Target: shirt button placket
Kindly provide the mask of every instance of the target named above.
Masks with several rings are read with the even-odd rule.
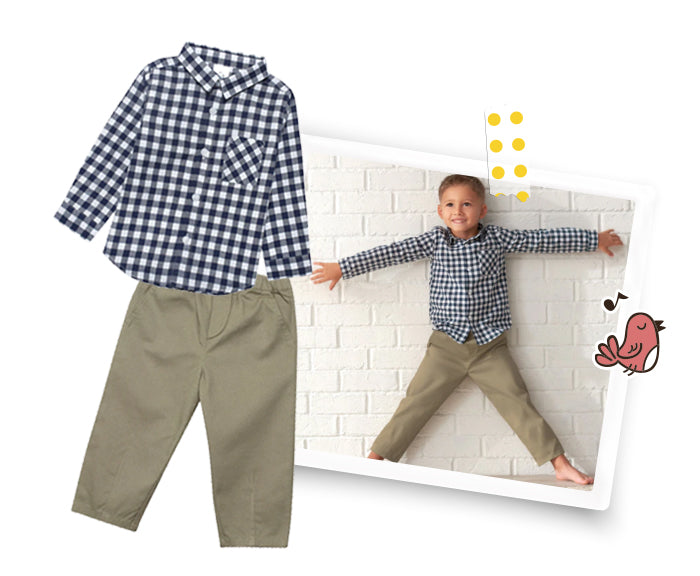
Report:
[[[202,162],[202,168],[205,172],[209,167],[211,156],[211,151],[205,146],[200,150],[200,154]],[[195,208],[199,206],[201,197],[200,190],[199,190],[191,195],[192,204]]]
[[[199,162],[199,177],[195,176],[197,183],[197,189],[190,194],[191,206],[198,210],[188,210],[189,216],[186,225],[187,232],[179,238],[183,254],[180,263],[180,269],[181,275],[187,276],[189,269],[190,261],[193,257],[193,249],[192,242],[200,214],[199,207],[201,206],[202,194],[206,191],[202,188],[208,178],[208,172],[212,169],[214,155],[212,151],[216,143],[212,140],[211,129],[217,122],[217,115],[220,111],[221,88],[217,86],[207,97],[206,109],[208,113],[201,117],[198,123],[196,138]]]
[[[223,94],[221,85],[217,85],[213,90],[210,95],[213,100],[209,103],[207,109],[208,117],[205,115],[200,126],[200,136],[207,144],[207,148],[201,151],[203,162],[202,167],[207,174],[207,182],[214,182],[218,180],[214,175],[217,170],[218,162],[215,157],[216,148],[218,144],[218,125],[220,121],[223,102]],[[200,206],[201,194],[195,194],[192,198],[194,206]]]

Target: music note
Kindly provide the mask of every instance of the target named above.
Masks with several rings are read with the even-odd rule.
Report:
[[[604,307],[609,311],[613,311],[617,305],[620,299],[627,299],[628,297],[620,292],[618,292],[617,295],[616,299],[614,303],[611,299],[606,299],[604,302]]]

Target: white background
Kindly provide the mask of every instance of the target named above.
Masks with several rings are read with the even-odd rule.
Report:
[[[142,574],[150,573],[261,574],[291,570],[309,574],[435,573],[444,571],[535,574],[554,571],[584,574],[687,569],[695,563],[698,473],[696,411],[699,398],[693,336],[698,316],[694,296],[698,194],[699,91],[697,85],[698,42],[691,2],[597,2],[423,2],[215,3],[203,2],[41,2],[3,9],[2,42],[2,239],[4,327],[2,391],[2,549],[0,568],[3,573]],[[136,534],[69,512],[86,443],[133,284],[101,254],[106,228],[90,245],[52,219],[96,136],[135,76],[148,61],[178,53],[186,40],[266,57],[270,72],[287,82],[295,92],[304,133],[485,159],[483,108],[491,102],[517,102],[530,113],[530,163],[544,169],[651,184],[659,195],[647,284],[638,287],[647,311],[665,322],[658,368],[630,381],[611,508],[598,512],[304,468],[296,468],[291,536],[288,549],[219,549],[210,492],[208,459],[201,413],[197,410]]]

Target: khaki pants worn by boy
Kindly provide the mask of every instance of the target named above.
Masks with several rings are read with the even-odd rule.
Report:
[[[508,351],[505,332],[484,345],[478,346],[471,333],[464,344],[458,343],[442,331],[433,331],[428,343],[425,356],[392,418],[376,439],[371,448],[377,454],[391,461],[398,461],[423,426],[460,383],[468,376],[476,383],[525,445],[539,466],[565,452],[551,428],[531,403],[528,392],[519,372]]]
[[[288,279],[270,281],[259,275],[254,288],[225,295],[213,295],[163,288],[139,282],[131,300],[121,332],[81,472],[72,510],[135,531],[153,492],[198,402],[202,404],[209,446],[214,502],[221,546],[251,546],[282,547],[287,545],[290,519],[293,471],[296,370],[296,322],[291,284]]]

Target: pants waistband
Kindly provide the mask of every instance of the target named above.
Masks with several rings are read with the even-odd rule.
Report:
[[[289,278],[285,278],[272,280],[263,275],[258,274],[254,285],[250,288],[225,294],[218,294],[214,295],[205,293],[165,287],[140,281],[138,285],[139,290],[153,289],[160,292],[167,293],[178,293],[195,298],[206,298],[221,299],[228,298],[235,299],[238,295],[253,294],[264,294],[277,293],[293,297],[292,287]]]
[[[256,278],[255,284],[252,288],[242,291],[243,292],[249,291],[264,292],[292,293],[291,281],[287,278],[284,278],[275,280],[271,280],[265,276],[258,274]]]

